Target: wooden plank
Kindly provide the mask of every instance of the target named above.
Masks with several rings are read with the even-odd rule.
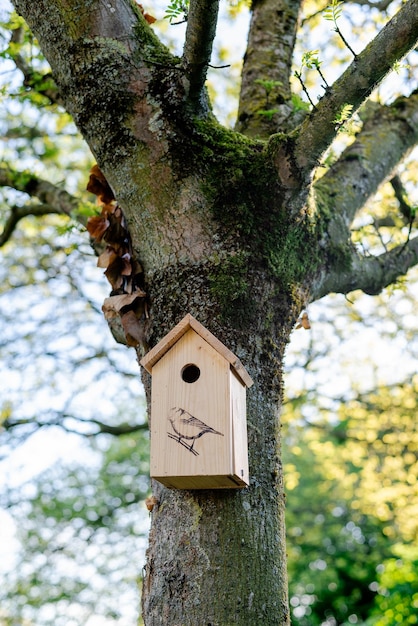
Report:
[[[170,488],[191,490],[204,489],[239,489],[248,486],[245,482],[234,476],[226,476],[222,475],[218,476],[185,476],[177,477],[154,476],[153,478]]]
[[[190,326],[227,360],[235,370],[239,377],[246,386],[250,388],[253,384],[253,381],[244,367],[236,355],[231,351],[207,329],[194,318],[190,314]]]
[[[249,482],[248,447],[246,411],[246,394],[245,389],[235,375],[231,370],[230,377],[232,434],[233,450],[232,454],[234,462],[234,475],[239,477],[241,481],[248,486]]]

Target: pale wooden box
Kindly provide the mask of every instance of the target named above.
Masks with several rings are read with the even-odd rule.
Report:
[[[246,389],[254,383],[236,356],[189,313],[185,318],[142,359],[141,363],[152,375],[152,390],[150,431],[151,435],[151,456],[150,460],[151,476],[168,487],[183,489],[243,488],[249,484],[248,453],[246,418]]]

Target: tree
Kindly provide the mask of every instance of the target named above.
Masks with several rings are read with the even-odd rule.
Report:
[[[287,520],[290,602],[294,611],[295,623],[308,626],[325,623],[364,623],[370,615],[376,615],[387,600],[379,596],[389,595],[385,589],[393,585],[381,581],[381,589],[377,582],[377,574],[381,574],[385,565],[389,572],[397,560],[390,557],[413,555],[417,534],[414,512],[417,504],[416,481],[416,432],[415,417],[416,379],[411,383],[380,388],[336,405],[336,398],[327,410],[317,410],[311,422],[303,417],[304,411],[306,399],[296,398],[294,403],[286,403],[284,414],[286,442],[284,457],[287,494]],[[413,620],[414,610],[410,602],[410,589],[399,585],[391,607],[403,600],[403,621]],[[399,577],[399,582],[407,582],[408,564]]]
[[[142,557],[146,531],[146,508],[138,512],[138,502],[143,501],[148,489],[148,447],[143,432],[119,437],[112,437],[112,444],[106,449],[104,439],[96,438],[96,450],[89,451],[88,462],[67,464],[58,463],[33,480],[2,494],[0,502],[20,520],[16,532],[21,548],[16,554],[14,567],[2,573],[0,624],[35,623],[50,625],[88,624],[101,617],[115,624],[134,624],[139,611],[137,585],[143,573],[137,563]],[[102,463],[100,448],[105,448]]]
[[[410,238],[415,212],[399,177],[392,184],[401,216],[386,215],[385,225],[398,233],[398,242],[371,251],[363,248],[361,235],[350,235],[355,217],[415,145],[418,135],[418,95],[413,92],[386,103],[361,108],[357,136],[323,174],[324,156],[350,116],[362,106],[374,89],[415,45],[418,38],[418,0],[408,0],[331,86],[325,83],[323,96],[313,105],[303,69],[316,71],[324,83],[321,63],[312,50],[302,58],[304,67],[295,74],[312,103],[309,112],[292,91],[292,68],[301,2],[254,1],[247,50],[243,66],[238,118],[235,131],[222,127],[213,116],[205,84],[217,22],[218,2],[203,0],[170,4],[188,15],[183,57],[174,57],[152,31],[151,18],[130,0],[48,1],[14,0],[14,4],[35,35],[53,71],[31,68],[19,58],[27,88],[37,87],[43,97],[66,107],[99,163],[90,185],[101,196],[102,213],[91,220],[88,228],[98,247],[103,237],[108,249],[99,256],[113,288],[113,295],[126,296],[124,310],[108,310],[109,321],[123,323],[114,332],[142,354],[189,311],[242,359],[255,382],[248,403],[251,488],[238,492],[177,492],[153,485],[155,497],[143,594],[145,624],[288,624],[283,487],[278,416],[281,402],[283,354],[296,320],[309,303],[333,291],[346,294],[357,288],[374,295],[408,271],[418,261],[418,239]],[[69,198],[34,175],[20,175],[6,167],[2,183],[39,199],[32,213],[74,210]],[[334,1],[328,14],[347,52],[353,52],[339,26],[341,7]],[[15,210],[9,218],[10,233],[20,216]],[[11,36],[17,44],[22,31],[19,25]]]
[[[418,619],[418,593],[415,573],[418,563],[416,546],[394,546],[393,550],[398,558],[388,559],[379,569],[380,577],[379,594],[373,616],[365,623],[369,626],[390,626],[397,623],[417,624]]]

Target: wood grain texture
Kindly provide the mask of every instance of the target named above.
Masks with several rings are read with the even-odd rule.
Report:
[[[162,340],[141,359],[140,364],[150,373],[152,373],[153,367],[190,328],[191,328],[221,355],[229,362],[242,382],[248,387],[252,386],[253,382],[248,373],[238,358],[220,341],[208,330],[190,314],[187,314]]]
[[[248,452],[247,447],[245,386],[232,370],[229,361],[190,327],[178,338],[179,328],[174,345],[171,333],[166,337],[170,350],[152,366],[151,441],[151,476],[168,487],[188,489],[244,488],[248,483]],[[191,365],[199,372],[199,377],[193,382],[186,382],[182,375],[184,368]],[[184,323],[179,330],[184,330]]]

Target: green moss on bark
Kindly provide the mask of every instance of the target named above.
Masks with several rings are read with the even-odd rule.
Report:
[[[178,64],[180,60],[172,55],[169,50],[158,38],[138,10],[138,20],[133,29],[133,36],[140,42],[139,61],[149,62],[152,65],[161,64],[166,68]]]
[[[213,297],[220,305],[224,318],[229,319],[234,317],[238,328],[245,328],[248,320],[252,313],[253,308],[251,294],[249,293],[248,270],[248,265],[249,261],[247,253],[241,252],[235,255],[223,260],[218,263],[209,275],[210,286]]]
[[[204,193],[210,204],[212,212],[219,229],[218,235],[232,248],[232,256],[222,271],[212,276],[212,287],[225,303],[228,299],[234,303],[245,294],[245,273],[252,264],[267,267],[283,290],[289,290],[294,283],[302,280],[313,271],[319,262],[318,239],[314,224],[307,215],[298,220],[291,217],[285,206],[285,192],[277,180],[277,171],[273,166],[263,143],[253,141],[237,133],[224,129],[211,120],[198,123],[199,136],[195,138],[195,146],[199,148],[200,165],[205,171]]]

